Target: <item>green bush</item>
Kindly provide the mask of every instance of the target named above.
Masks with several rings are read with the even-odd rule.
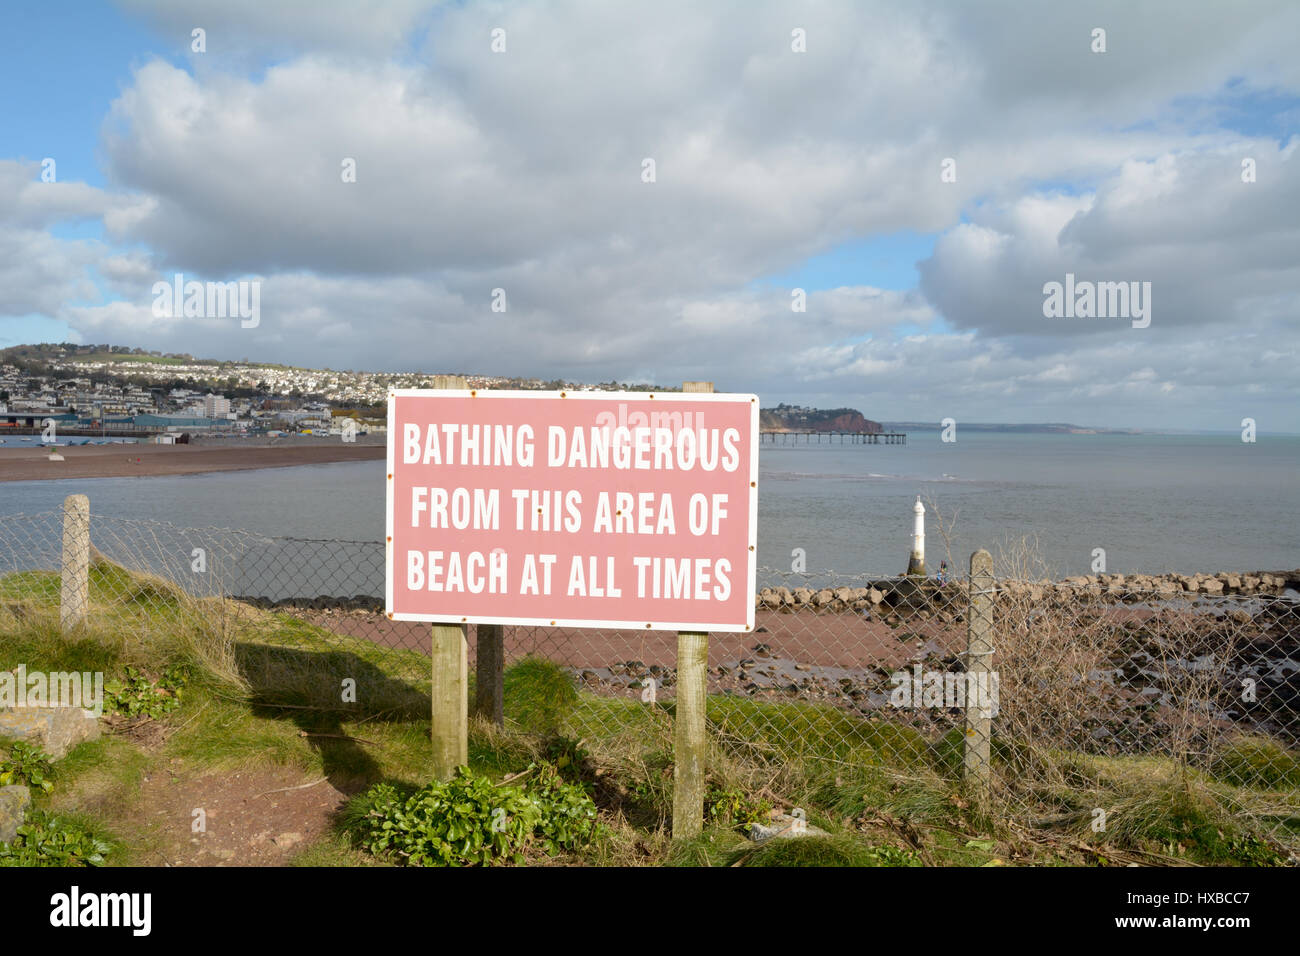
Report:
[[[543,743],[543,753],[547,762],[553,765],[563,779],[572,782],[588,782],[595,776],[595,768],[590,754],[582,741],[568,737],[556,735],[548,738]]]
[[[17,828],[17,837],[13,843],[0,843],[0,866],[27,867],[62,867],[101,866],[112,847],[89,830],[76,822],[38,812]]]
[[[539,806],[541,815],[535,832],[546,850],[553,853],[563,850],[574,850],[588,842],[599,830],[595,804],[583,786],[565,782],[556,768],[547,762],[535,766],[535,777],[531,777],[528,792]]]
[[[742,832],[747,832],[752,824],[764,822],[769,819],[773,806],[770,801],[764,798],[751,798],[744,791],[737,789],[724,789],[712,784],[705,794],[705,818],[711,824],[736,829]]]
[[[501,861],[524,862],[524,850],[534,842],[551,853],[578,848],[598,834],[595,805],[580,786],[565,783],[551,764],[531,765],[526,786],[499,786],[462,766],[448,783],[435,782],[417,790],[404,792],[389,784],[378,784],[364,794],[352,816],[360,844],[369,852],[415,866],[489,865]]]
[[[105,708],[107,712],[127,717],[144,716],[156,719],[180,707],[184,687],[187,682],[187,673],[182,667],[169,667],[157,681],[152,681],[136,668],[128,665],[125,669],[125,679],[108,681],[105,688]]]
[[[0,761],[0,786],[19,784],[39,788],[48,794],[53,788],[53,783],[50,777],[53,771],[49,757],[39,748],[18,740],[12,744],[6,757]]]

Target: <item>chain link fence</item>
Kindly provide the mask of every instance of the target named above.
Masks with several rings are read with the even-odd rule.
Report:
[[[1300,844],[1300,572],[1237,575],[1097,576],[1054,581],[1024,576],[920,578],[761,569],[754,633],[710,635],[708,665],[710,766],[720,779],[775,792],[809,773],[841,785],[865,772],[897,789],[925,783],[985,806],[994,819],[1028,830],[1080,825],[1109,833],[1136,826],[1149,835],[1174,792],[1229,808],[1240,828],[1297,859]],[[158,628],[190,629],[207,665],[241,684],[259,704],[336,707],[338,682],[350,676],[379,713],[429,714],[429,625],[388,620],[383,607],[383,543],[276,537],[229,529],[197,529],[96,515],[90,519],[91,569],[86,620],[131,640]],[[506,721],[517,729],[579,737],[592,752],[671,764],[677,642],[675,633],[506,626]],[[0,635],[44,615],[57,625],[64,515],[51,512],[0,518]],[[564,690],[526,712],[512,696],[511,665],[539,660],[569,676]],[[469,628],[470,673],[475,665],[475,633]]]

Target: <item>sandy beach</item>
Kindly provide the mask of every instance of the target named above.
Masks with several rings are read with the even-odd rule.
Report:
[[[54,479],[142,476],[166,476],[281,467],[339,462],[384,459],[384,444],[354,444],[338,442],[296,445],[157,445],[153,444],[81,446],[59,447],[63,461],[50,461],[48,449],[39,447],[0,449],[0,481],[24,481]]]

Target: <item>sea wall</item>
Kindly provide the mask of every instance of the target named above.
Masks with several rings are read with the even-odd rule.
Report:
[[[1001,579],[995,582],[997,598],[1036,601],[1052,598],[1074,600],[1103,599],[1130,601],[1181,595],[1214,597],[1228,595],[1279,595],[1288,589],[1300,590],[1300,570],[1286,571],[1223,572],[1214,574],[1104,574],[1032,581]],[[777,586],[762,588],[756,597],[757,605],[792,611],[811,608],[831,610],[866,609],[882,605],[936,605],[964,602],[966,583],[953,580],[941,586],[934,578],[914,579],[899,577],[866,582],[864,586],[823,588]]]
[[[1029,581],[1002,579],[995,582],[996,599],[1077,601],[1100,600],[1135,602],[1153,598],[1241,595],[1278,596],[1288,589],[1300,591],[1300,569],[1289,571],[1222,572],[1214,574],[1119,575],[1107,574]],[[864,580],[861,585],[820,588],[801,586],[762,587],[754,599],[757,606],[791,612],[799,610],[890,610],[901,605],[938,609],[940,616],[964,609],[966,601],[966,582],[953,580],[941,586],[934,578],[918,579],[900,577]],[[250,596],[236,599],[264,608],[334,609],[365,612],[383,611],[383,599],[375,596],[304,596],[279,600]]]

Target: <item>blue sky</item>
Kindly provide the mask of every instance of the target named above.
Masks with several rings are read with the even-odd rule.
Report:
[[[102,187],[107,184],[98,152],[100,127],[114,98],[131,82],[132,66],[159,55],[162,49],[150,28],[108,4],[67,0],[49,0],[39,4],[17,4],[4,10],[5,29],[0,31],[0,141],[3,158],[39,163],[47,157],[55,158],[57,178]],[[0,346],[43,341],[62,341],[75,334],[66,322],[50,316],[28,314],[3,317]],[[99,239],[104,235],[101,220],[89,218],[57,223],[50,228],[51,234],[62,240]]]
[[[884,289],[905,290],[916,286],[918,279],[916,263],[930,256],[937,235],[905,232],[863,238],[836,246],[826,252],[810,258],[788,271],[768,277],[765,281],[785,287],[801,287],[811,291],[835,288],[844,285],[869,285]]]
[[[6,157],[38,161],[45,157],[57,157],[59,178],[105,186],[104,172],[97,154],[99,130],[113,99],[132,82],[132,67],[165,52],[152,30],[108,4],[49,0],[38,4],[13,4],[4,10],[5,31],[0,31],[0,120]]]

